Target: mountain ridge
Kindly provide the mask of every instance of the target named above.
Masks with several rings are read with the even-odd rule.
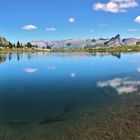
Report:
[[[129,38],[121,39],[120,35],[118,33],[116,36],[109,39],[110,38],[106,39],[102,38],[96,39],[67,39],[63,40],[49,41],[39,41],[39,43],[36,42],[38,41],[31,41],[32,44],[37,45],[40,47],[49,47],[55,50],[64,49],[64,50],[71,49],[76,49],[93,48],[102,48],[106,47],[107,48],[114,47],[118,46],[117,47],[125,46],[136,45],[136,43],[140,41],[140,39],[134,38]]]
[[[120,35],[118,33],[115,37],[109,38],[103,39],[105,38],[93,39],[68,39],[62,40],[50,41],[38,40],[40,41],[34,40],[30,42],[32,45],[36,45],[41,48],[46,48],[56,50],[66,50],[77,49],[94,48],[107,48],[116,47],[127,46],[136,45],[138,41],[139,43],[140,41],[140,39],[134,38],[129,38],[121,39]],[[7,39],[1,36],[0,37],[0,45],[3,45],[8,46],[10,42],[6,40]]]

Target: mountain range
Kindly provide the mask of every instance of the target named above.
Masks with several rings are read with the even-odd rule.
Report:
[[[47,42],[49,41],[32,41],[30,42],[34,45],[38,45],[40,47],[46,47],[51,48],[55,50],[64,49],[64,50],[71,49],[78,49],[91,48],[95,48],[110,47],[121,46],[125,46],[136,45],[136,43],[140,41],[140,39],[136,38],[131,38],[121,39],[120,35],[119,34],[117,35],[116,36],[109,39],[110,38],[104,39],[105,38],[93,39],[69,39],[65,40],[51,41]]]
[[[76,49],[93,48],[99,48],[108,47],[108,48],[110,47],[121,46],[119,47],[123,46],[136,45],[136,43],[140,41],[140,39],[135,38],[131,38],[121,39],[120,35],[119,34],[114,37],[105,39],[104,38],[94,39],[69,39],[65,40],[51,41],[46,41],[42,40],[38,41],[31,41],[32,46],[33,45],[36,45],[41,48],[43,47],[48,48],[50,48],[54,50],[60,50],[64,49],[62,50]],[[8,41],[3,37],[0,36],[0,44],[7,45],[9,44],[9,41]]]

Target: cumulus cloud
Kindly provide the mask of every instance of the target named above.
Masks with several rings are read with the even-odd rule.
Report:
[[[56,28],[52,27],[53,28],[46,28],[46,31],[56,31]]]
[[[24,30],[32,30],[37,29],[37,26],[33,25],[25,25],[21,28]]]
[[[70,19],[69,17],[69,23],[74,23],[75,21],[75,19],[71,17]]]
[[[98,2],[94,4],[93,9],[97,11],[102,11],[114,13],[122,12],[126,12],[129,8],[133,8],[138,6],[138,2],[137,4],[136,0],[110,0],[106,3],[104,3]]]
[[[38,70],[35,68],[25,68],[24,71],[28,73],[34,73]]]
[[[104,81],[100,81],[96,83],[98,85],[96,86],[102,88],[107,87],[111,87],[115,89],[117,90],[115,91],[117,91],[119,95],[124,94],[132,93],[138,91],[138,86],[140,86],[140,81],[133,80],[127,77],[125,78],[117,78],[110,80]]]
[[[137,16],[135,20],[135,22],[139,23],[140,25],[140,16]]]

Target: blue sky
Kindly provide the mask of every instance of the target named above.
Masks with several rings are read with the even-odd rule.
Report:
[[[106,38],[114,36],[119,33],[123,38],[128,37],[140,37],[140,9],[139,4],[140,4],[138,0],[0,0],[1,7],[0,10],[0,35],[4,36],[9,40],[13,42],[19,41],[24,42],[35,40],[52,40],[76,38],[102,38],[100,37]]]

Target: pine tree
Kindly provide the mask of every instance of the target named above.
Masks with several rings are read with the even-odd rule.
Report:
[[[27,48],[32,48],[33,46],[29,41],[26,45]]]
[[[20,42],[18,40],[17,45],[16,47],[18,48],[21,48]]]
[[[10,47],[8,48],[13,48],[14,46],[10,41],[8,46]]]

